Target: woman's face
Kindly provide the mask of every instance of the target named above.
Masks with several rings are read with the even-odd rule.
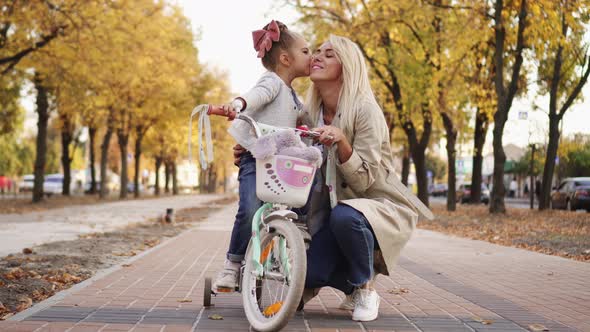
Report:
[[[332,81],[340,81],[342,74],[342,63],[338,60],[330,42],[326,42],[319,47],[312,56],[310,74],[310,78],[313,82]]]

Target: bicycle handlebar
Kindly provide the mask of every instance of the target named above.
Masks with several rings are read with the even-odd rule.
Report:
[[[246,121],[253,129],[255,133],[256,138],[259,138],[261,136],[261,132],[255,120],[248,116],[242,113],[238,113],[234,111],[225,111],[221,106],[209,104],[207,111],[207,115],[215,115],[227,117],[229,122],[237,118],[238,119]],[[312,131],[306,126],[301,126],[292,129],[298,132],[300,132],[302,137],[309,137],[316,138],[320,136],[320,133]]]
[[[221,106],[213,105],[210,104],[207,111],[207,115],[217,115],[227,117],[229,121],[234,120],[236,117],[236,112],[234,111],[225,111]]]

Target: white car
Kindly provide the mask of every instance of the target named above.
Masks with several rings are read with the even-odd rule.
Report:
[[[63,182],[64,178],[62,174],[49,174],[44,177],[43,190],[45,195],[50,196],[54,194],[62,194],[63,188]]]
[[[26,175],[24,175],[22,180],[23,181],[19,182],[18,187],[20,192],[29,192],[33,190],[34,182],[34,175],[30,174]]]

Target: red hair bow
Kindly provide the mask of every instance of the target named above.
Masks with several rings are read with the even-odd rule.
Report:
[[[280,30],[278,25],[273,19],[266,29],[253,31],[252,34],[254,44],[254,48],[258,53],[258,58],[262,58],[272,47],[272,43],[278,41],[280,36]]]

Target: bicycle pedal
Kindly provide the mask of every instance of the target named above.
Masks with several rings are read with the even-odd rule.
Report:
[[[235,288],[222,287],[218,287],[216,290],[217,293],[231,293],[235,291]]]
[[[279,312],[284,302],[280,301],[266,307],[263,313],[266,317],[270,317],[275,315],[275,314]]]

